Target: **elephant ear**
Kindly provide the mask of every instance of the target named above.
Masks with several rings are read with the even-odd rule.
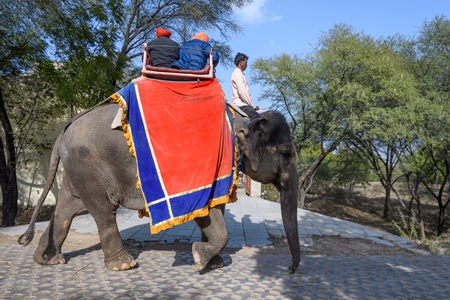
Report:
[[[264,117],[262,117],[255,120],[254,131],[254,132],[258,134],[259,137],[262,144],[267,144],[270,140],[272,136],[276,129],[276,125],[273,121],[268,118]]]

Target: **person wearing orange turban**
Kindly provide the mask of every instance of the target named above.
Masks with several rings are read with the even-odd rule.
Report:
[[[201,70],[205,67],[208,62],[210,52],[212,47],[209,43],[209,38],[207,34],[203,32],[199,32],[193,36],[191,40],[183,44],[180,49],[180,56],[178,60],[172,63],[172,67],[185,70]],[[219,62],[219,54],[215,51],[213,51],[213,64],[215,68]]]
[[[203,32],[201,32],[196,34],[192,37],[192,41],[193,40],[197,39],[207,43],[209,42],[209,38],[207,34]]]
[[[156,30],[156,34],[157,38],[161,37],[162,36],[166,36],[164,37],[170,38],[171,34],[172,33],[168,30],[163,28],[157,28]]]
[[[148,50],[149,55],[151,60],[150,63],[151,65],[159,67],[165,67],[170,68],[173,62],[179,59],[179,53],[180,45],[176,42],[170,39],[171,33],[169,30],[162,28],[156,28],[156,38],[147,44]]]

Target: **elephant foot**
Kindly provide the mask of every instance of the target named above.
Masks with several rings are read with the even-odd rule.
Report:
[[[223,258],[218,255],[212,257],[211,250],[210,252],[207,248],[207,244],[202,242],[195,242],[194,244],[193,242],[192,250],[194,261],[196,265],[198,271],[200,272],[202,271],[209,266],[209,262],[214,258],[216,258],[211,263],[211,269],[223,267]]]
[[[194,261],[199,272],[203,271],[206,267],[209,261],[209,259],[206,255],[204,249],[204,243],[196,242],[192,244],[192,250]]]
[[[61,252],[50,259],[47,263],[47,264],[52,265],[62,264],[66,264],[66,261],[63,254]]]
[[[48,258],[49,256],[45,254],[43,256],[37,255],[35,254],[34,259],[36,263],[43,265],[49,265],[66,264],[66,261],[63,254],[61,253],[57,254],[50,258]]]
[[[220,255],[216,255],[209,261],[206,267],[206,269],[215,269],[224,267],[224,260]]]
[[[125,252],[125,253],[118,258],[110,261],[105,261],[105,265],[108,270],[119,271],[126,270],[132,268],[137,264],[135,260],[134,260],[132,256]]]
[[[65,264],[66,262],[65,258],[61,252],[56,250],[56,247],[49,246],[47,247],[42,247],[38,246],[35,251],[33,257],[34,261],[39,264],[44,265],[50,265]]]

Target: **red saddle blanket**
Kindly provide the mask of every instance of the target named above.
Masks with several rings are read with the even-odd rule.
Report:
[[[138,172],[138,185],[142,190],[147,210],[150,216],[150,228],[152,234],[199,217],[208,215],[210,206],[236,201],[235,192],[237,184],[237,156],[234,141],[234,126],[232,113],[226,104],[223,91],[217,79],[195,82],[169,82],[140,77],[110,97],[123,108],[122,127],[132,155],[136,157]]]

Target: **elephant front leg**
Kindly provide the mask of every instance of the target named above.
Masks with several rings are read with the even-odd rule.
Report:
[[[202,231],[202,242],[195,242],[192,247],[193,256],[197,269],[199,272],[207,268],[215,268],[223,266],[223,259],[218,255],[225,247],[228,241],[228,234],[223,214],[224,205],[220,205],[210,209],[209,215],[205,217],[194,219]]]
[[[206,269],[215,269],[224,267],[224,259],[219,254],[215,256],[207,263]],[[207,237],[203,231],[201,233],[201,241],[206,243],[209,241]],[[225,207],[225,203],[224,205],[220,205],[219,209],[220,208],[222,212],[222,215],[224,215]]]

